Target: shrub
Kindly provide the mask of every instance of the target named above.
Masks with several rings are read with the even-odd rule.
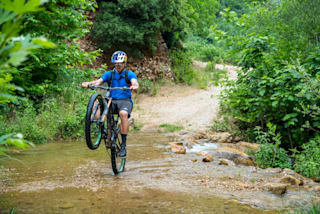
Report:
[[[307,143],[302,146],[302,151],[294,155],[295,159],[295,161],[294,170],[308,177],[314,178],[316,179],[320,179],[320,136],[316,136],[316,137],[312,139]]]
[[[289,155],[288,157],[286,150],[283,149],[276,145],[272,144],[263,144],[255,155],[256,161],[259,167],[264,168],[274,167],[287,168],[291,168]]]
[[[156,82],[152,82],[152,81],[146,78],[141,78],[139,81],[139,86],[138,93],[145,93],[151,96],[155,96],[158,93],[159,87]]]
[[[170,57],[172,60],[172,69],[174,76],[175,81],[178,83],[185,83],[191,85],[196,77],[196,73],[193,69],[192,65],[192,61],[189,54],[184,51],[178,50],[180,51],[171,51],[170,53]]]
[[[159,33],[166,34],[165,38],[169,46],[174,46],[178,44],[180,39],[184,37],[185,33],[186,19],[184,12],[185,7],[183,1],[177,0],[169,1],[165,0],[151,0],[147,1],[137,0],[133,0],[129,1],[114,1],[102,2],[94,24],[92,30],[92,36],[102,50],[121,49],[127,52],[131,52],[131,55],[141,56],[147,52],[156,50],[156,47]]]
[[[288,155],[286,150],[280,147],[281,141],[281,137],[279,133],[276,133],[276,126],[270,123],[267,124],[268,128],[268,132],[263,132],[260,128],[256,128],[256,132],[257,136],[256,138],[256,142],[262,144],[259,149],[255,156],[256,161],[259,167],[264,168],[274,167],[287,168],[291,168],[290,162],[290,158]]]

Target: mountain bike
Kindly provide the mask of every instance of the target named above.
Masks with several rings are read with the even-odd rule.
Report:
[[[111,159],[111,163],[114,174],[116,175],[119,173],[124,171],[126,160],[126,158],[120,158],[118,155],[120,151],[121,145],[120,125],[119,114],[113,111],[112,106],[112,99],[109,93],[113,90],[131,90],[126,87],[116,87],[112,88],[108,87],[100,86],[89,85],[88,87],[93,90],[102,89],[106,91],[105,95],[98,93],[96,93],[91,96],[87,107],[85,122],[85,133],[86,143],[89,149],[94,150],[98,148],[102,140],[104,140],[105,146],[108,153]]]

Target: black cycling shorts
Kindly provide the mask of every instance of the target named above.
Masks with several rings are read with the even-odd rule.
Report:
[[[112,101],[111,112],[115,114],[117,114],[121,111],[123,110],[124,111],[128,112],[128,116],[129,118],[132,111],[133,105],[133,103],[128,99],[121,99],[117,100],[113,99]]]

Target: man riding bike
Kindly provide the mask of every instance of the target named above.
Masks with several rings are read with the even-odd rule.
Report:
[[[139,87],[136,74],[126,69],[127,58],[127,54],[122,51],[117,51],[113,53],[111,58],[111,62],[115,64],[115,68],[112,70],[106,72],[97,80],[82,83],[82,88],[88,88],[89,85],[101,85],[107,81],[109,87],[127,87],[131,89],[129,90],[115,90],[111,91],[112,103],[111,109],[115,112],[119,113],[121,121],[120,130],[122,140],[121,149],[119,157],[126,158],[126,142],[127,136],[129,129],[129,123],[128,119],[130,116],[133,107],[132,96],[131,90],[137,90]]]

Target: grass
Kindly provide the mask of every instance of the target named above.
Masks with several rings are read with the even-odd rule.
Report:
[[[310,207],[304,207],[294,211],[286,212],[289,214],[320,214],[320,203],[316,203],[318,204],[314,204]]]
[[[163,128],[168,132],[172,132],[179,131],[184,129],[184,127],[170,124],[162,124],[158,127]]]

